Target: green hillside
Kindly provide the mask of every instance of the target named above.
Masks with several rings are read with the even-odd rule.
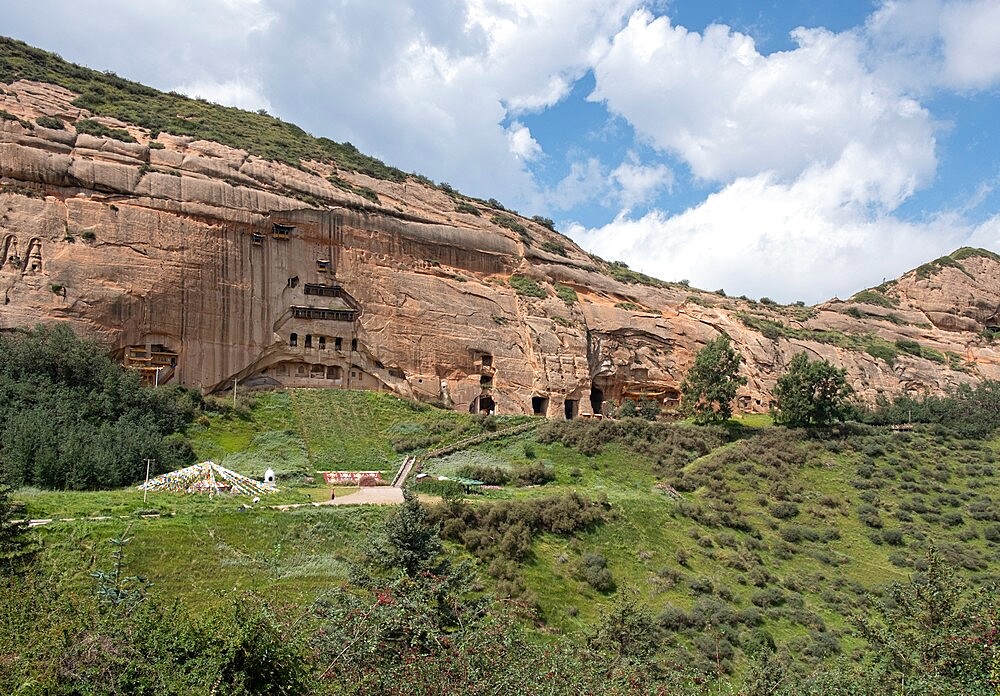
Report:
[[[407,174],[359,151],[351,143],[338,143],[326,138],[316,138],[294,125],[260,112],[255,113],[187,97],[174,92],[166,93],[120,77],[110,72],[101,72],[67,62],[57,55],[0,35],[0,82],[10,83],[20,79],[54,83],[81,95],[72,103],[97,115],[110,117],[148,129],[153,139],[162,131],[214,141],[247,151],[252,154],[298,166],[301,161],[335,161],[338,167],[359,172],[376,178],[401,181],[407,178]]]
[[[537,431],[490,441],[423,463],[429,474],[549,471],[546,484],[506,486],[458,497],[438,483],[412,485],[424,494],[452,557],[472,559],[484,586],[514,599],[534,614],[535,641],[557,633],[581,644],[625,597],[635,599],[655,621],[657,654],[711,678],[744,679],[750,654],[771,644],[804,674],[864,649],[849,617],[869,611],[870,598],[924,570],[930,547],[975,587],[1000,577],[1000,488],[995,475],[998,439],[967,439],[926,427],[908,433],[854,424],[821,434],[766,426],[697,427],[630,420],[551,422]],[[234,591],[252,590],[305,607],[325,590],[348,583],[390,509],[360,507],[241,510],[235,501],[188,500],[155,493],[145,505],[139,492],[53,493],[22,491],[30,517],[40,517],[88,507],[132,518],[55,523],[40,529],[46,563],[81,591],[93,583],[89,573],[108,564],[111,539],[128,525],[130,570],[148,578],[157,597],[181,599],[192,611],[224,604]],[[204,415],[187,429],[194,451],[251,475],[273,466],[291,490],[279,503],[320,498],[326,489],[304,481],[313,471],[329,468],[394,470],[402,456],[497,429],[496,422],[409,403],[388,395],[348,391],[298,390],[263,394],[234,411]],[[142,508],[174,514],[156,519],[136,518]]]

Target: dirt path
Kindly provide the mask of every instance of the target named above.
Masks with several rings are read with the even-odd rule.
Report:
[[[355,492],[339,496],[335,499],[317,502],[271,506],[275,510],[284,511],[311,506],[316,507],[334,505],[394,505],[404,503],[402,488],[388,486],[361,487]]]

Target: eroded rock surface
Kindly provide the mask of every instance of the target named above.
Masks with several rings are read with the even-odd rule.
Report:
[[[562,236],[534,222],[411,178],[401,183],[378,180],[315,161],[294,168],[218,144],[160,133],[154,140],[141,128],[91,114],[70,104],[76,95],[60,87],[23,81],[1,86],[0,108],[22,120],[0,119],[0,329],[29,326],[41,321],[69,321],[82,332],[100,338],[153,379],[217,390],[232,384],[384,389],[409,397],[443,401],[461,409],[571,416],[601,411],[602,404],[624,398],[655,398],[671,408],[697,351],[724,330],[742,353],[748,383],[737,397],[739,411],[767,411],[775,381],[795,353],[805,351],[843,366],[863,399],[900,392],[936,393],[956,384],[1000,377],[1000,353],[989,338],[1000,331],[1000,261],[988,252],[964,250],[846,302],[834,300],[815,307],[782,307],[723,297],[674,284],[652,285],[590,256]],[[74,132],[73,123],[85,117],[130,133],[136,143]],[[42,128],[34,123],[41,116],[59,118],[65,129]],[[356,192],[364,188],[376,192],[378,204]]]

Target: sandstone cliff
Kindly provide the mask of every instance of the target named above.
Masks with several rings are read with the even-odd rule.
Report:
[[[215,390],[233,384],[382,389],[425,400],[441,400],[461,409],[571,416],[600,411],[604,402],[647,397],[675,406],[680,383],[700,347],[724,330],[744,356],[747,381],[738,398],[738,411],[767,411],[775,381],[793,355],[801,350],[844,366],[861,397],[872,401],[879,393],[931,392],[1000,375],[1000,351],[991,336],[1000,331],[1000,256],[966,248],[853,298],[810,307],[763,304],[656,281],[591,256],[546,226],[413,176],[376,179],[327,158],[286,165],[252,152],[187,135],[172,135],[89,112],[70,88],[20,78],[0,86],[0,330],[62,320],[101,340],[153,378]]]

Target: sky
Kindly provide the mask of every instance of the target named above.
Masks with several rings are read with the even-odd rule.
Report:
[[[787,302],[843,298],[964,245],[1000,250],[1000,0],[774,0],[767,2],[684,0],[80,0],[0,0],[0,31],[84,65],[215,102],[268,112],[320,136],[348,142],[400,169],[414,171],[480,198],[495,198],[526,215],[542,215],[587,250],[668,281],[686,280],[696,287]]]

